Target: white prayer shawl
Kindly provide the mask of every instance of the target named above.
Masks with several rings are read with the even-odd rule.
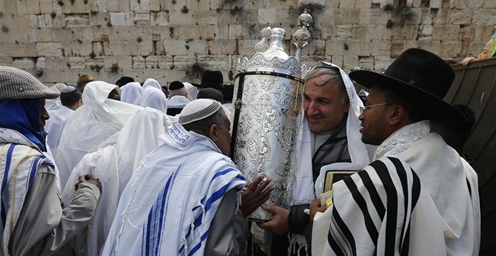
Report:
[[[145,88],[141,97],[141,104],[139,104],[143,107],[150,107],[158,110],[166,114],[167,110],[168,101],[165,95],[162,91],[162,90],[154,88],[149,86],[149,87]]]
[[[161,90],[161,86],[159,82],[154,79],[150,78],[148,78],[148,80],[147,78],[143,84],[143,89],[146,89],[148,87],[153,87],[157,89]]]
[[[462,161],[457,152],[446,144],[440,135],[436,133],[430,133],[429,121],[421,121],[404,127],[398,130],[386,139],[376,150],[375,158],[388,157],[397,157],[409,164],[417,174],[420,179],[423,188],[433,199],[443,225],[444,238],[446,246],[442,246],[445,250],[444,254],[453,255],[471,255],[478,247],[478,243],[474,237],[477,229],[474,216],[477,203],[472,201],[467,184],[467,179]],[[428,223],[433,226],[433,220]]]
[[[444,244],[443,231],[444,224],[437,210],[433,200],[425,189],[415,171],[405,162],[397,158],[384,157],[368,165],[364,170],[333,184],[333,204],[324,214],[318,213],[315,219],[319,220],[322,215],[330,215],[330,228],[328,234],[316,236],[322,243],[313,243],[312,251],[314,256],[329,255],[382,255],[386,256],[401,255],[413,255],[417,256],[432,255],[447,255]]]
[[[25,198],[40,167],[44,165],[53,167],[53,163],[43,154],[36,144],[33,143],[20,133],[14,130],[5,128],[0,128],[0,160],[0,185],[1,201],[0,220],[1,234],[0,255],[10,256],[8,247],[11,235],[21,212]]]
[[[121,101],[124,102],[132,104],[138,105],[140,104],[135,103],[136,101],[140,99],[143,91],[143,89],[139,82],[131,82],[124,85],[121,89]]]
[[[50,118],[46,121],[45,130],[47,133],[47,138],[48,146],[53,154],[54,157],[56,157],[56,152],[59,142],[62,131],[69,117],[74,111],[66,106],[61,106],[60,108],[49,110],[48,111]]]
[[[116,211],[119,200],[121,194],[139,163],[144,157],[154,149],[161,144],[159,136],[165,133],[169,128],[171,124],[165,114],[157,110],[150,108],[146,108],[134,114],[118,134],[114,143],[106,147],[85,155],[79,163],[74,169],[69,179],[63,192],[62,201],[67,204],[75,194],[74,186],[78,181],[78,176],[86,174],[93,174],[101,180],[103,193],[102,193],[92,219],[88,224],[88,228],[76,236],[76,255],[98,255],[105,242]]]
[[[206,137],[192,132],[187,132],[180,124],[175,124],[166,134],[159,137],[164,143],[146,157],[123,192],[113,224],[102,253],[103,256],[112,255],[202,255],[209,232],[210,224],[225,193],[231,189],[237,189],[239,198],[245,179],[229,158],[223,155],[213,142]]]
[[[188,99],[191,101],[196,100],[197,98],[198,93],[198,89],[193,85],[192,84],[187,82],[183,82],[184,87],[185,85],[186,90],[188,93]]]
[[[352,82],[346,73],[340,67],[336,66],[339,70],[344,83],[349,100],[350,106],[347,119],[346,128],[347,140],[351,163],[335,163],[322,167],[320,174],[314,185],[313,179],[312,164],[312,156],[314,152],[314,134],[309,130],[306,118],[303,118],[300,128],[297,140],[296,151],[295,179],[293,189],[293,199],[289,205],[308,204],[321,194],[326,170],[360,170],[370,163],[369,154],[365,145],[361,140],[361,134],[359,131],[361,127],[358,117],[360,114],[360,107],[363,107],[363,104],[356,92]],[[304,112],[302,109],[302,114],[304,117]]]
[[[100,81],[95,81],[87,84],[83,93],[82,98],[84,105],[77,109],[69,118],[62,132],[56,156],[56,163],[60,172],[61,186],[64,187],[72,170],[82,158],[84,155],[97,149],[98,145],[105,141],[109,137],[121,129],[128,120],[130,116],[142,108],[141,107],[107,98],[109,93],[118,87],[115,85]]]
[[[169,98],[168,103],[168,108],[184,108],[190,101],[189,99],[184,96],[180,95],[176,95]]]

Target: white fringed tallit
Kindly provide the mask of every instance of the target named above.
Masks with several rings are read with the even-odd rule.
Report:
[[[165,143],[145,158],[126,188],[122,195],[114,221],[103,251],[102,255],[203,255],[205,244],[209,234],[210,224],[225,193],[231,189],[236,189],[239,197],[245,183],[245,179],[230,159],[223,155],[213,142],[206,137],[192,132],[187,132],[181,125],[176,124],[164,135],[159,138]]]
[[[36,145],[27,139],[20,133],[14,130],[5,128],[0,128],[0,194],[1,192],[0,227],[2,228],[0,249],[1,255],[9,256],[8,247],[11,235],[21,212],[26,196],[39,168],[43,165],[48,165],[53,167],[53,163],[44,155]]]

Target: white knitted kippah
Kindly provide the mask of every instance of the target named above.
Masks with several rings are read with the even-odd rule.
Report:
[[[37,99],[41,98],[50,99],[55,98],[59,96],[59,92],[56,90],[50,88],[42,83],[36,78],[32,75],[26,71],[11,67],[4,66],[0,66],[0,100],[5,99]]]
[[[67,86],[63,88],[63,90],[62,88],[60,92],[63,93],[69,93],[75,90],[76,88],[72,86]]]
[[[179,115],[178,123],[183,125],[202,120],[214,114],[220,109],[221,105],[219,102],[209,99],[199,99],[192,101],[186,105]]]

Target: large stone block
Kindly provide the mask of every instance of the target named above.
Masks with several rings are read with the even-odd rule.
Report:
[[[361,13],[360,9],[334,9],[334,13],[335,17],[334,20],[336,24],[356,24],[360,23],[360,13]]]
[[[374,70],[380,72],[381,72],[387,69],[392,62],[394,60],[389,56],[375,56],[374,65]]]
[[[251,58],[255,52],[256,52],[254,47],[257,42],[259,42],[259,40],[248,40],[244,39],[246,40],[238,40],[238,53],[239,55]]]
[[[110,21],[112,26],[128,26],[132,23],[130,21],[131,19],[129,15],[129,13],[121,12],[120,13],[116,12],[112,12],[111,14],[110,12]]]
[[[186,48],[186,44],[185,40],[182,39],[178,40],[174,39],[170,39],[168,40],[164,40],[164,48],[167,55],[187,55],[188,53],[188,49]]]
[[[359,62],[358,61],[359,59],[357,55],[345,55],[344,58],[343,64],[342,68],[347,71],[350,71],[354,69],[354,68],[359,66]]]
[[[419,25],[404,25],[402,26],[394,26],[392,30],[392,39],[396,40],[400,39],[405,40],[415,40],[417,37],[419,29]],[[386,39],[388,38],[383,38]]]
[[[267,9],[258,9],[258,23],[261,24],[268,25],[273,24],[277,24],[278,21],[275,19],[277,18],[276,13],[276,9],[274,8],[269,8]]]
[[[52,0],[40,0],[39,2],[40,8],[40,12],[43,13],[52,13],[53,11],[53,4],[54,4]]]
[[[286,0],[284,1],[272,1],[270,2],[270,6],[271,8],[282,9],[287,9],[289,5],[294,7],[298,6],[298,0]],[[257,2],[259,1],[254,1]]]
[[[85,57],[68,57],[68,58],[67,62],[69,67],[72,69],[83,69],[86,67],[85,64]]]
[[[331,63],[332,63],[340,67],[343,67],[344,61],[344,56],[342,55],[332,55],[331,58]]]
[[[242,26],[239,24],[232,24],[228,25],[228,39],[243,39],[244,37],[242,33]]]
[[[36,43],[36,50],[37,56],[63,56],[63,48],[61,44],[59,43],[55,43],[51,42],[53,43]]]
[[[494,31],[494,27],[490,25],[486,25],[482,26],[473,26],[475,29],[472,40],[475,41],[487,42],[493,35]]]
[[[64,57],[45,57],[45,68],[51,70],[62,70],[67,69],[67,59]]]
[[[215,70],[219,70],[223,71],[228,70],[229,66],[228,67],[229,58],[228,56],[224,56],[206,55],[199,55],[198,58],[198,63],[201,64],[205,64],[208,68],[209,69]],[[229,80],[225,73],[224,76],[224,81],[225,81]]]
[[[472,18],[472,22],[473,24],[482,25],[493,25],[493,27],[496,23],[496,9],[487,9],[489,10],[482,9],[484,10],[479,10]]]
[[[358,56],[358,66],[359,66],[361,70],[374,70],[374,57],[372,56]]]
[[[41,15],[37,15],[37,17],[38,23],[37,21],[38,27],[44,28],[48,27],[52,27],[52,19],[50,15],[48,14],[39,14]]]
[[[326,51],[325,49],[326,55],[333,55],[331,56],[338,55],[345,55],[346,51],[345,49],[345,45],[348,45],[349,42],[346,40],[339,39],[336,39],[332,40],[327,40],[326,43]]]
[[[213,25],[218,24],[218,19],[216,14],[217,14],[215,10],[208,10],[204,11],[196,11],[194,17],[197,23],[200,24],[204,24]]]
[[[146,62],[144,57],[140,56],[136,56],[132,58],[132,62],[133,64],[132,68],[135,69],[143,69],[147,68],[146,66]]]
[[[436,25],[448,24],[450,21],[450,10],[446,8],[441,8],[441,9],[434,10],[436,9],[431,9],[431,13],[433,16],[433,24]]]
[[[17,14],[23,16],[21,15],[38,14],[40,13],[40,6],[38,0],[27,0],[23,1],[17,1]]]
[[[45,57],[40,57],[35,59],[35,68],[38,70],[42,70],[46,69],[46,61]]]
[[[90,23],[89,18],[89,14],[80,14],[77,13],[73,14],[66,14],[65,17],[65,22],[67,27],[87,27]]]
[[[348,39],[352,38],[353,32],[353,25],[336,25],[335,31],[336,35],[336,39]]]
[[[179,10],[171,10],[169,13],[169,17],[170,17],[169,21],[169,25],[194,25],[196,22],[193,15],[195,14],[195,10],[189,10],[188,13],[183,13]]]
[[[208,43],[208,54],[211,55],[230,55],[237,54],[237,49],[236,40],[233,40],[223,39],[221,40],[217,40],[207,41]]]
[[[212,25],[199,25],[200,33],[200,39],[208,40],[212,40],[216,39],[218,32],[219,34],[218,28],[219,30],[218,26]]]
[[[453,9],[451,11],[449,20],[451,24],[470,24],[473,17],[472,16],[472,10],[470,9],[462,9],[464,10]],[[474,15],[477,16],[479,15]]]
[[[16,67],[17,68],[25,70],[28,69],[35,69],[35,59],[33,58],[15,58],[12,62],[12,66]]]
[[[130,1],[112,0],[107,0],[107,5],[106,5],[108,12],[128,12],[130,9]]]
[[[169,24],[169,16],[168,12],[162,11],[158,12],[152,12],[151,15],[151,25],[166,26]]]
[[[148,12],[134,12],[133,23],[136,25],[142,26],[146,25],[150,25],[150,13]]]
[[[13,59],[9,57],[0,57],[0,65],[3,66],[12,66]]]
[[[175,56],[173,59],[173,68],[171,69],[178,70],[184,70],[188,68],[191,65],[197,62],[197,56]]]
[[[460,54],[462,47],[463,42],[456,40],[452,40],[450,41],[444,40],[439,44],[441,45],[440,50],[438,53],[440,57],[445,58],[462,57]]]
[[[93,27],[107,28],[110,17],[110,13],[106,12],[99,12],[95,14],[92,14],[89,16],[90,26]]]
[[[369,0],[356,0],[355,7],[359,9],[363,9],[370,8],[371,6],[371,1]]]
[[[150,0],[141,0],[139,1],[129,1],[131,11],[140,12],[146,12],[150,11]]]
[[[455,40],[461,40],[460,31],[460,27],[456,25],[443,25],[439,26],[434,26],[433,32],[432,35],[433,39],[438,40],[448,41]]]

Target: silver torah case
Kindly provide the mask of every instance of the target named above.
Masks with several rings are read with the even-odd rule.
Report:
[[[274,188],[269,199],[265,204],[287,208],[292,196],[292,191],[294,179],[294,155],[299,126],[301,122],[301,112],[303,100],[303,80],[301,79],[302,69],[297,58],[288,56],[284,51],[282,45],[285,30],[278,28],[273,28],[270,47],[264,52],[257,52],[251,59],[245,58],[238,60],[237,73],[235,77],[232,118],[232,144],[233,160],[249,182],[253,181],[257,176],[262,175],[272,180]],[[248,217],[255,221],[268,221],[271,215],[260,207]],[[304,73],[307,67],[303,66]]]

